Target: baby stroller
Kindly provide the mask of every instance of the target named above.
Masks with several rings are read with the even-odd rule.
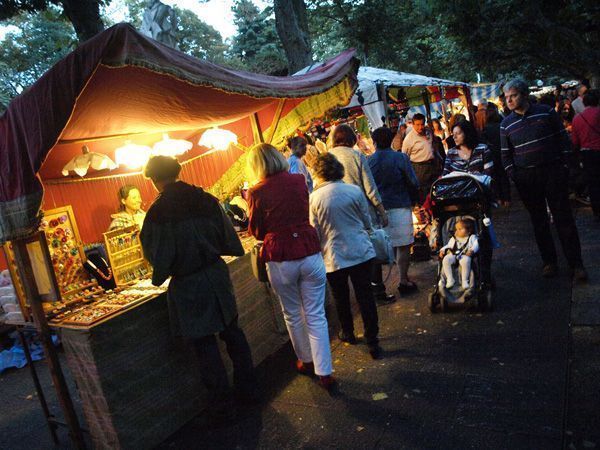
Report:
[[[490,225],[490,220],[486,215],[491,205],[491,192],[489,188],[490,178],[485,176],[478,176],[462,173],[452,173],[435,181],[431,189],[431,209],[434,222],[434,226],[437,230],[432,238],[436,248],[440,249],[449,241],[453,234],[454,226],[457,220],[464,219],[472,220],[474,232],[482,245],[490,245],[486,227]],[[469,288],[464,290],[460,287],[460,283],[450,289],[446,288],[446,281],[442,266],[442,259],[438,263],[436,283],[428,298],[428,305],[431,312],[436,312],[438,307],[442,312],[446,311],[450,303],[458,304],[470,302],[476,304],[481,310],[491,310],[493,304],[491,283],[485,283],[482,279],[482,270],[489,274],[491,267],[483,267],[485,258],[480,257],[483,249],[473,255],[470,278]],[[460,270],[457,266],[454,270]]]

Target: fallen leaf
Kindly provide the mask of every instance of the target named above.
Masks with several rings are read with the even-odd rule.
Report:
[[[32,400],[33,399],[33,395],[29,395],[24,399],[28,400]]]
[[[421,393],[421,390],[419,389],[413,389],[412,392],[417,393]]]
[[[339,364],[341,362],[340,359],[336,359],[334,362],[334,364]]]
[[[372,394],[372,398],[374,401],[378,401],[383,400],[388,398],[388,395],[385,393],[382,392],[378,393]]]
[[[409,398],[411,397],[407,394],[404,394],[403,397],[408,399]]]
[[[504,366],[505,364],[506,363],[499,362],[500,367],[501,366]]]
[[[364,430],[364,427],[362,426],[357,426],[356,429],[359,433],[360,432]]]
[[[413,314],[418,317],[421,316],[421,313],[415,313],[417,314]]]
[[[459,323],[457,320],[455,323],[454,321],[451,325],[453,326],[457,326]]]
[[[497,325],[503,326],[504,324],[505,323],[501,320],[498,320],[497,323]]]
[[[357,371],[357,373],[361,373],[365,370],[363,368],[359,368]]]

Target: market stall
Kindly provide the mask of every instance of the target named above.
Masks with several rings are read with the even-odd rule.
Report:
[[[369,121],[371,129],[376,129],[385,123],[393,127],[397,126],[397,114],[389,114],[399,111],[405,115],[410,110],[412,114],[419,112],[423,113],[430,120],[433,114],[437,112],[440,117],[445,117],[449,104],[454,101],[458,101],[461,111],[467,115],[468,107],[471,103],[469,86],[467,83],[366,66],[361,66],[358,71],[358,87],[350,102],[343,108],[360,108]],[[294,75],[300,75],[314,72],[319,69],[320,64],[315,64],[307,67]]]
[[[94,446],[104,448],[154,446],[201,410],[203,394],[188,346],[170,337],[164,287],[151,286],[148,281],[150,271],[139,246],[139,228],[133,227],[107,232],[111,214],[116,208],[118,187],[134,184],[147,206],[156,195],[149,182],[142,177],[140,169],[151,153],[175,155],[183,166],[181,179],[208,189],[224,202],[243,190],[246,149],[255,142],[280,143],[297,128],[327,110],[347,104],[355,89],[357,63],[350,50],[325,63],[317,72],[298,77],[275,77],[236,71],[195,59],[141,35],[128,25],[118,24],[86,42],[54,66],[28,90],[14,100],[0,119],[0,240],[4,245],[24,323],[33,322],[44,338],[54,382],[76,445],[80,447],[83,442],[58,362],[49,343],[49,328],[55,328],[62,338],[68,363],[76,380]],[[269,288],[253,279],[247,255],[227,260],[238,301],[241,324],[248,336],[256,364],[278,349],[288,338]],[[109,262],[105,267],[90,263],[88,248],[99,249]],[[253,245],[252,239],[241,236],[247,251]],[[108,277],[115,283],[115,288],[102,287]],[[181,140],[192,144],[176,151]]]

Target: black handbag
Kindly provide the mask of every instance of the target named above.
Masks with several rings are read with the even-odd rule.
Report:
[[[251,250],[251,261],[252,271],[255,278],[260,282],[269,282],[268,276],[266,268],[266,264],[261,256],[263,244],[262,242],[257,242]]]

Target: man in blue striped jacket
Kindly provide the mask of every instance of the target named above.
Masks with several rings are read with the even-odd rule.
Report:
[[[530,103],[528,99],[529,91],[527,84],[522,80],[514,79],[503,87],[507,105],[511,112],[502,122],[500,127],[502,163],[507,173],[514,182],[522,200],[531,217],[536,240],[543,262],[542,276],[553,277],[557,275],[557,256],[551,233],[546,204],[550,209],[562,247],[575,281],[587,281],[587,274],[582,263],[580,242],[577,228],[572,213],[568,197],[568,171],[565,164],[571,150],[570,141],[568,135],[555,111],[549,106]]]

